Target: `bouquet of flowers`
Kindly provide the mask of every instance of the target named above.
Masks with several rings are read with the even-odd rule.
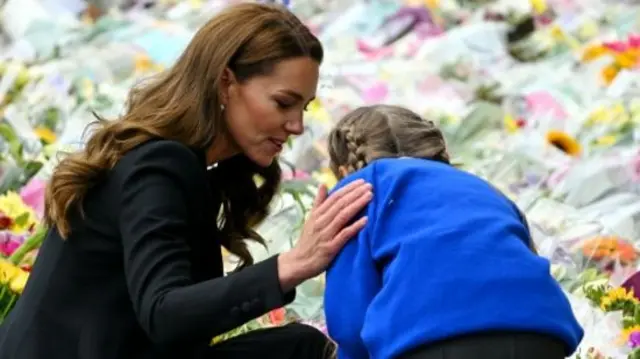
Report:
[[[597,43],[587,47],[584,51],[581,58],[582,62],[587,63],[591,62],[606,56],[610,57],[613,60],[601,70],[601,76],[605,84],[610,85],[622,70],[636,69],[640,59],[640,35],[631,35],[625,40],[619,41],[605,42]]]

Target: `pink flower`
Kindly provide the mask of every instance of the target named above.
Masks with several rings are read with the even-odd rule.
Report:
[[[629,35],[628,40],[628,46],[635,49],[640,48],[640,35]]]
[[[389,89],[387,85],[381,82],[366,89],[362,94],[363,100],[368,104],[372,104],[376,103],[381,102],[389,95]]]
[[[42,218],[44,214],[44,201],[46,186],[46,182],[41,180],[33,179],[28,182],[26,186],[21,189],[20,195],[24,203],[30,207],[33,208],[38,218]]]
[[[625,43],[618,41],[614,41],[616,42],[604,42],[602,45],[606,48],[612,51],[617,52],[623,52],[627,50],[629,46]]]
[[[307,173],[303,171],[297,170],[293,171],[289,171],[282,174],[282,179],[283,181],[294,180],[300,180],[309,179],[310,175]]]
[[[2,231],[0,234],[0,255],[5,256],[9,256],[13,254],[23,243],[25,238],[23,236],[15,235],[8,231]]]

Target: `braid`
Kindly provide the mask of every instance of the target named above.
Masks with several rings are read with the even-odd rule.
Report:
[[[367,162],[366,157],[366,152],[363,141],[361,140],[360,136],[357,136],[355,126],[351,126],[347,127],[343,130],[347,148],[348,150],[348,157],[346,166],[349,172],[353,172],[357,171],[365,166]]]
[[[450,164],[449,154],[447,152],[444,136],[434,123],[405,108],[386,105],[377,105],[356,109],[340,120],[336,126],[330,133],[328,139],[329,147],[330,165],[333,171],[338,177],[342,175],[341,166],[349,173],[355,172],[363,168],[371,161],[382,158],[412,157],[432,160]]]
[[[431,147],[425,146],[429,153],[426,153],[427,157],[432,159],[438,161],[446,163],[450,163],[450,157],[446,147],[445,139],[443,135],[441,130],[436,126],[434,122],[430,120],[426,120],[426,125],[421,135],[425,140],[433,145]]]

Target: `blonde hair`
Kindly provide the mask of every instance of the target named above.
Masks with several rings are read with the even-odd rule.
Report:
[[[73,208],[82,212],[82,202],[88,191],[102,180],[105,176],[128,151],[152,139],[167,139],[180,142],[191,148],[206,151],[225,129],[218,90],[224,70],[229,68],[240,83],[257,76],[269,74],[277,63],[290,58],[308,57],[320,63],[323,57],[323,50],[319,41],[297,17],[283,7],[261,4],[245,3],[226,8],[201,28],[171,69],[131,90],[125,114],[117,120],[105,121],[96,116],[95,130],[83,150],[66,156],[55,169],[46,192],[45,205],[45,219],[47,224],[56,228],[64,239],[70,235],[69,211]],[[263,168],[253,163],[243,154],[219,163],[216,173],[211,180],[211,186],[221,203],[222,221],[212,218],[220,227],[222,245],[241,259],[241,266],[252,264],[253,260],[244,239],[265,243],[253,227],[267,216],[268,208],[281,180],[281,170],[276,160],[270,167]],[[259,175],[263,180],[259,187],[253,179]]]
[[[342,177],[340,167],[345,168],[348,173],[356,171],[364,167],[372,161],[381,158],[413,157],[433,160],[449,164],[449,154],[447,153],[444,136],[432,121],[425,120],[415,113],[403,107],[387,105],[377,105],[357,108],[341,119],[330,133],[328,137],[328,143],[331,169],[338,178]]]

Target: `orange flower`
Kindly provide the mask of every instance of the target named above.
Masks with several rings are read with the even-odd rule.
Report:
[[[607,260],[619,260],[621,263],[626,264],[632,263],[638,259],[638,253],[634,247],[626,241],[616,236],[607,236],[603,237],[596,237],[584,242],[582,246],[582,254],[596,261]]]
[[[603,69],[601,74],[604,81],[607,85],[611,84],[618,74],[620,70],[620,69],[615,63],[608,66]]]
[[[581,60],[584,62],[589,62],[597,59],[608,53],[609,51],[605,46],[601,45],[596,45],[588,47],[584,52],[583,52]]]
[[[283,307],[278,309],[272,310],[272,311],[268,313],[269,319],[273,325],[280,325],[285,321],[286,317],[286,311]]]
[[[629,69],[634,67],[638,64],[639,56],[640,58],[638,51],[634,49],[628,50],[614,55],[616,63],[620,68]]]

